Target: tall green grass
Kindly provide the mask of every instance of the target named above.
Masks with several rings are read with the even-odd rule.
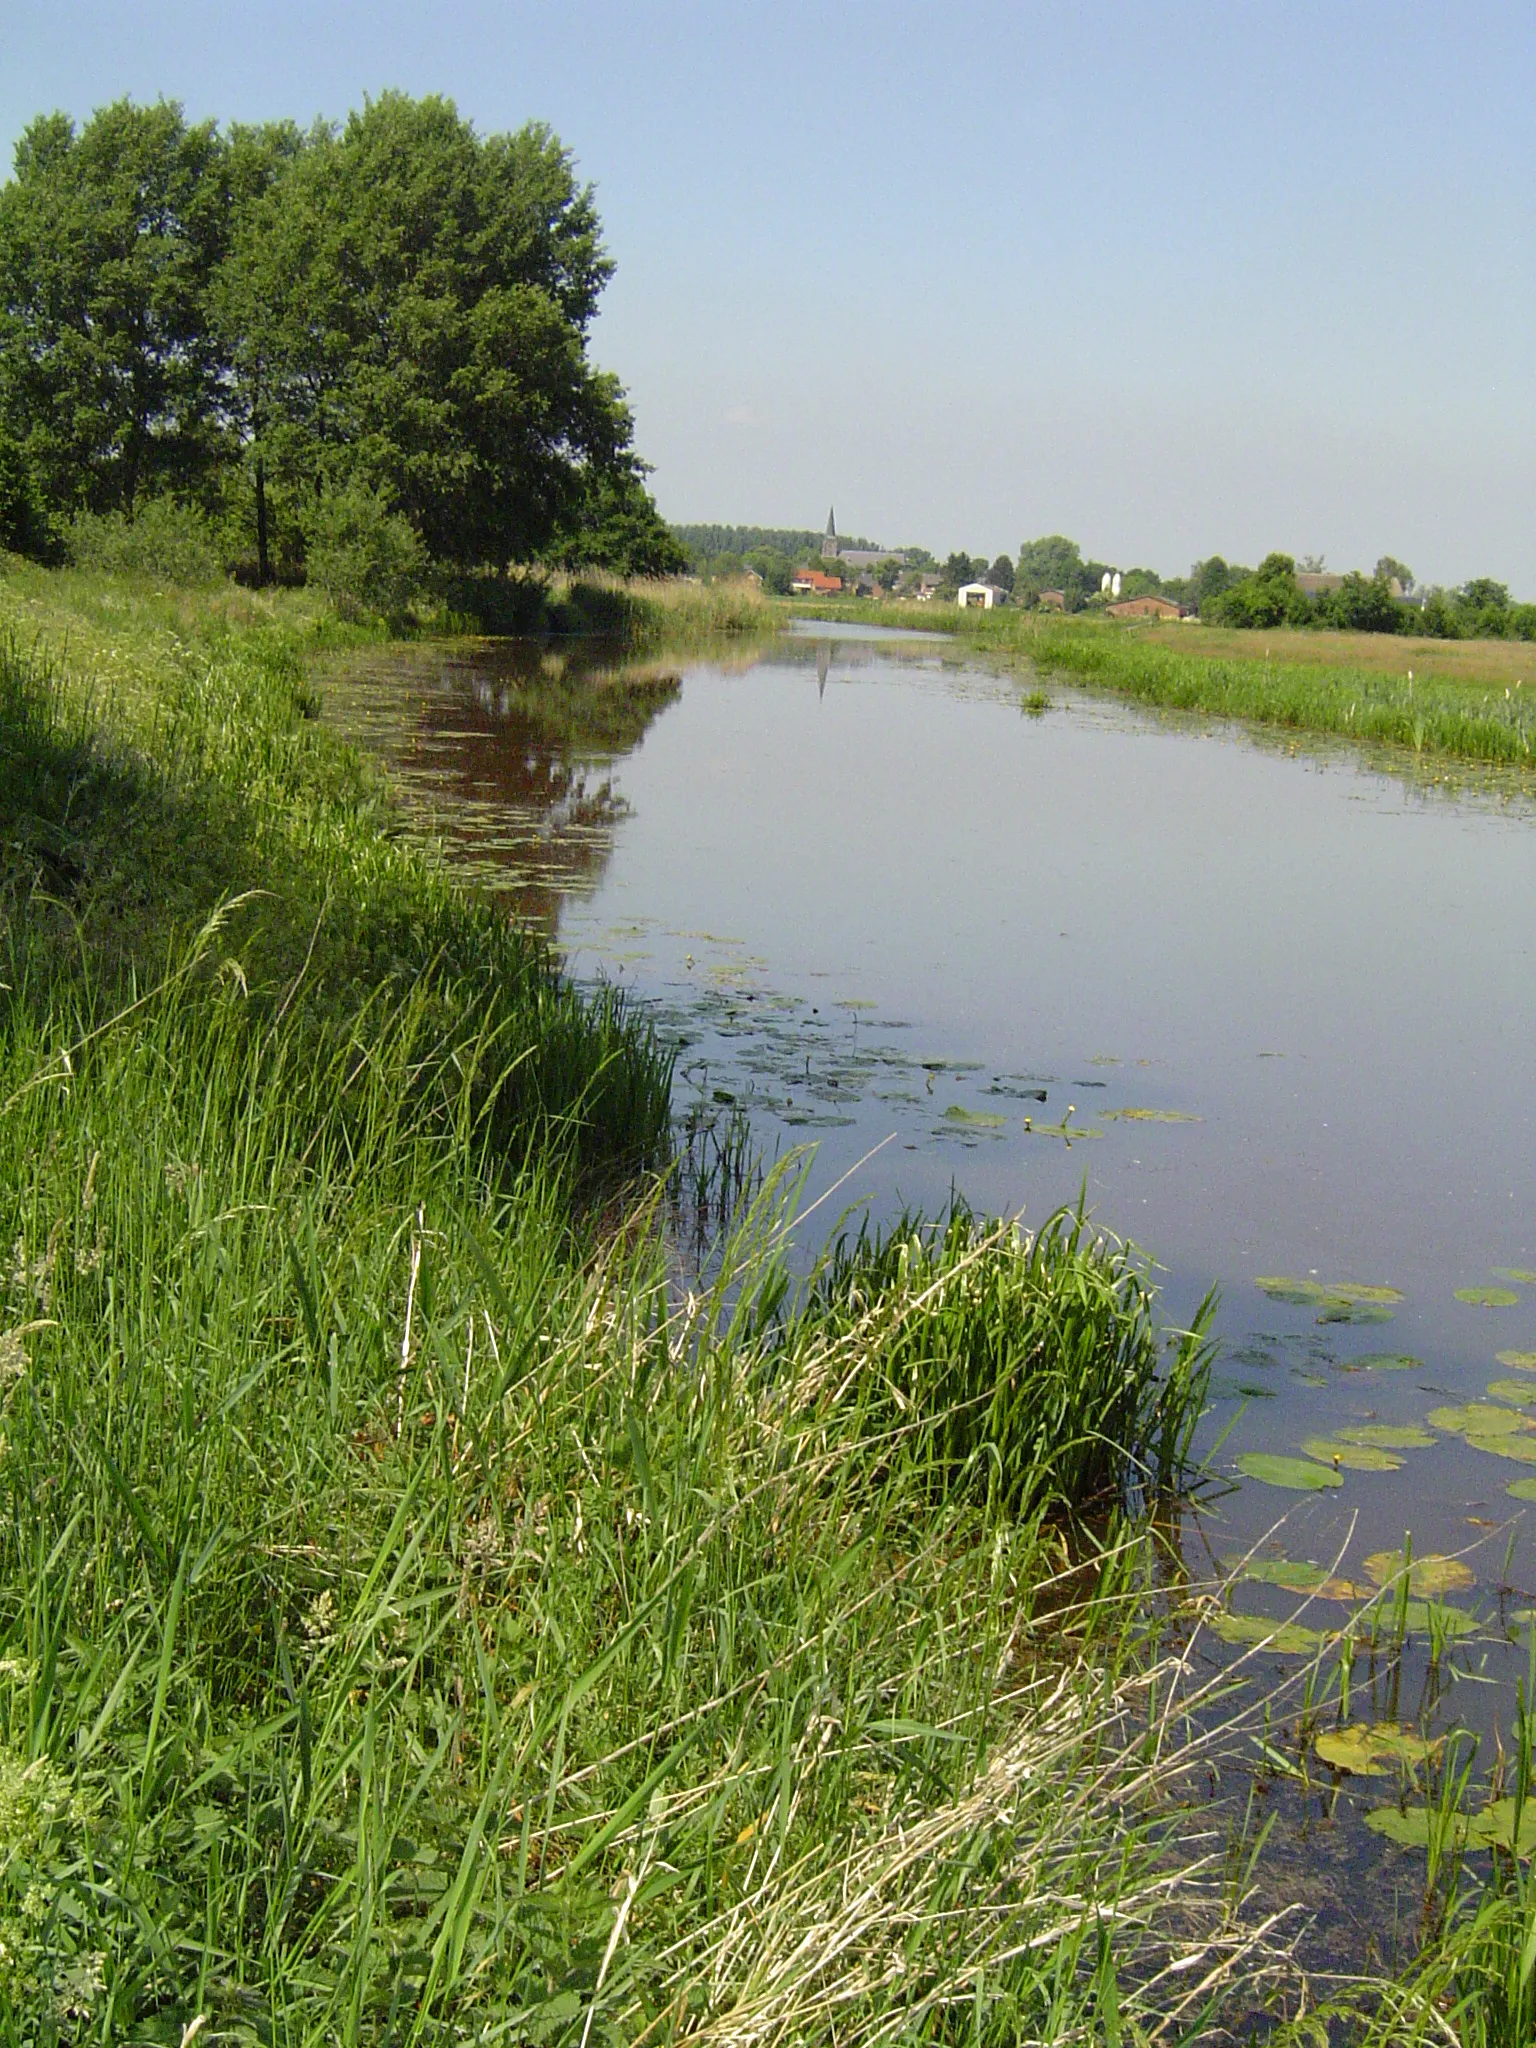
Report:
[[[130,729],[14,648],[0,676],[0,2042],[215,2039],[264,2043],[1107,2040],[1197,2027],[1261,1965],[1214,1843],[1172,1842],[1180,1760],[1147,1735],[1158,1574],[1152,1540],[1118,1503],[1180,1473],[1204,1378],[1201,1337],[1161,1339],[1140,1270],[1067,1222],[1031,1239],[969,1219],[841,1246],[806,1293],[789,1283],[792,1175],[769,1178],[694,1292],[682,1288],[664,1218],[668,1067],[641,1018],[562,987],[545,957],[399,842],[362,765],[320,731],[292,644],[266,629],[185,646]]]

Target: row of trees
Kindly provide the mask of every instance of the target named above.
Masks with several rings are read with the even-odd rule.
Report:
[[[1336,588],[1312,595],[1301,587],[1293,557],[1277,552],[1266,557],[1257,570],[1229,575],[1226,587],[1200,604],[1202,622],[1249,628],[1287,626],[1404,634],[1446,638],[1514,638],[1536,641],[1536,604],[1512,602],[1507,586],[1488,578],[1476,578],[1453,590],[1433,589],[1415,594],[1412,574],[1392,557],[1382,557],[1371,576],[1348,572]]]
[[[578,184],[569,153],[544,125],[481,138],[446,99],[387,94],[335,127],[188,125],[178,105],[116,103],[78,130],[64,114],[34,120],[17,147],[14,179],[0,191],[0,543],[39,555],[59,548],[70,520],[136,522],[146,505],[170,500],[209,522],[224,552],[260,579],[298,571],[317,535],[366,548],[370,533],[384,535],[386,554],[467,568],[537,561],[647,573],[681,568],[684,558],[648,498],[622,387],[588,359],[588,333],[611,270],[590,188]]]

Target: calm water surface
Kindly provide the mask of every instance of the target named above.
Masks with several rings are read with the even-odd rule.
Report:
[[[330,714],[386,755],[409,802],[482,877],[558,942],[576,976],[609,976],[645,996],[679,1046],[678,1107],[704,1119],[744,1112],[767,1153],[814,1140],[813,1193],[850,1175],[836,1202],[937,1210],[956,1188],[976,1207],[1037,1220],[1084,1194],[1098,1221],[1156,1258],[1173,1320],[1216,1286],[1223,1353],[1206,1445],[1233,1490],[1208,1500],[1189,1538],[1208,1566],[1249,1548],[1352,1570],[1411,1531],[1415,1551],[1465,1552],[1478,1584],[1453,1596],[1479,1625],[1448,1659],[1399,1666],[1377,1710],[1483,1725],[1507,1714],[1536,1592],[1535,1509],[1505,1491],[1536,1470],[1430,1425],[1431,1447],[1398,1449],[1396,1470],[1342,1470],[1338,1489],[1302,1495],[1241,1479],[1237,1458],[1369,1426],[1402,1424],[1524,1384],[1499,1351],[1536,1355],[1536,1286],[1496,1272],[1536,1273],[1535,821],[1529,801],[1487,788],[1449,793],[1364,761],[1138,711],[1050,686],[1051,709],[1031,716],[1020,681],[968,665],[948,648],[814,630],[723,657],[633,662],[504,646],[388,650],[335,679]],[[1267,1275],[1396,1289],[1388,1320],[1331,1322],[1256,1285]],[[1295,1598],[1254,1585],[1234,1605],[1278,1616]],[[1471,1306],[1457,1289],[1502,1287],[1513,1305]],[[1313,1603],[1303,1621],[1337,1626],[1343,1611]],[[1405,1368],[1356,1365],[1384,1353],[1415,1360]]]

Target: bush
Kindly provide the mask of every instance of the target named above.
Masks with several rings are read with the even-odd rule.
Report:
[[[46,561],[55,559],[59,548],[24,447],[0,431],[0,549]]]
[[[220,579],[222,568],[214,527],[201,509],[163,497],[143,501],[131,517],[121,512],[77,515],[68,532],[68,553],[77,566],[109,572],[149,575],[187,586],[206,585]]]
[[[325,591],[343,617],[358,618],[372,614],[389,619],[400,619],[423,590],[427,563],[422,541],[406,517],[392,510],[388,494],[355,482],[322,498],[310,519],[306,560],[308,582]]]

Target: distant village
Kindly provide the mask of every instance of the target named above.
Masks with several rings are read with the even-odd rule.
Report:
[[[1198,623],[1261,628],[1289,625],[1460,638],[1490,636],[1536,640],[1536,606],[1515,601],[1502,583],[1478,577],[1454,589],[1418,586],[1406,563],[1384,554],[1371,570],[1329,571],[1320,557],[1272,553],[1253,569],[1213,555],[1195,563],[1187,576],[1165,577],[1147,567],[1125,567],[1084,556],[1077,542],[1058,534],[1024,542],[1016,555],[972,556],[958,550],[941,561],[920,545],[886,547],[838,534],[834,508],[821,531],[697,525],[670,528],[699,580],[748,579],[771,593],[823,599],[876,598],[989,610],[1004,606],[1067,613],[1094,613],[1114,619]]]

